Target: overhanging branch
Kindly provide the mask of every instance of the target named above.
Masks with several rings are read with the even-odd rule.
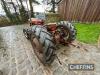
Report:
[[[58,0],[60,1],[56,2],[56,4],[58,4],[63,0]]]

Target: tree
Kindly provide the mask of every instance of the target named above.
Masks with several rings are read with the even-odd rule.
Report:
[[[21,2],[21,7],[19,7],[20,17],[21,15],[22,22],[26,22],[28,19],[27,11],[25,9],[23,5],[22,0],[19,0],[20,4]]]
[[[39,4],[39,2],[35,0],[29,0],[30,8],[31,13],[31,17],[34,17],[34,13],[32,3]]]
[[[8,7],[7,6],[6,2],[3,0],[1,0],[1,4],[3,9],[4,9],[5,12],[7,17],[9,18],[11,22],[14,22],[13,17]]]
[[[11,0],[12,1],[8,3],[11,4],[12,4],[13,7],[15,12],[14,16],[16,21],[17,24],[18,22],[19,24],[20,20],[19,16],[16,10],[17,9],[13,1]]]
[[[63,0],[47,0],[47,4],[47,5],[51,5],[52,7],[50,11],[54,13],[56,12],[55,9],[57,5],[58,4]],[[45,0],[45,1],[46,1],[46,0]]]

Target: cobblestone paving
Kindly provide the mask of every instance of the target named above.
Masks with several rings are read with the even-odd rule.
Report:
[[[22,26],[14,26],[4,27],[0,28],[0,75],[100,75],[100,49],[99,49],[94,46],[92,46],[84,44],[80,44],[80,46],[84,47],[88,50],[79,49],[71,46],[69,47],[62,47],[61,49],[57,50],[57,54],[62,64],[61,66],[57,60],[56,58],[54,62],[53,62],[51,66],[43,66],[39,61],[35,55],[33,51],[32,47],[30,43],[24,36],[22,32],[22,29],[28,26],[25,25],[20,25]],[[91,63],[95,64],[95,70],[93,71],[68,71],[68,64],[72,64],[70,63]]]

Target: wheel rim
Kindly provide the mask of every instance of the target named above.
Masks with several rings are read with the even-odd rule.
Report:
[[[66,42],[68,40],[70,36],[69,37],[70,33],[68,30],[69,29],[64,28],[66,27],[60,26],[62,27],[58,27],[57,31],[61,32],[59,33],[64,33],[65,35],[64,34],[63,38]]]

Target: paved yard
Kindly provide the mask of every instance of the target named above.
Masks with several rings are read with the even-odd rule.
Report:
[[[83,48],[79,49],[71,46],[69,47],[61,47],[61,49],[57,50],[57,53],[60,60],[62,64],[61,66],[57,60],[56,58],[54,62],[53,62],[51,66],[43,66],[39,61],[35,55],[33,51],[32,47],[30,43],[24,36],[22,32],[22,29],[26,27],[26,25],[22,25],[18,26],[14,26],[4,27],[0,28],[0,75],[100,75],[100,49],[96,48],[95,46],[91,46],[87,44],[81,43],[80,45],[77,41],[76,45],[77,44],[81,46],[86,48],[88,50],[81,49]],[[68,64],[72,64],[70,63],[83,63],[83,64],[87,63],[91,63],[95,64],[95,70],[93,71],[68,71]]]

